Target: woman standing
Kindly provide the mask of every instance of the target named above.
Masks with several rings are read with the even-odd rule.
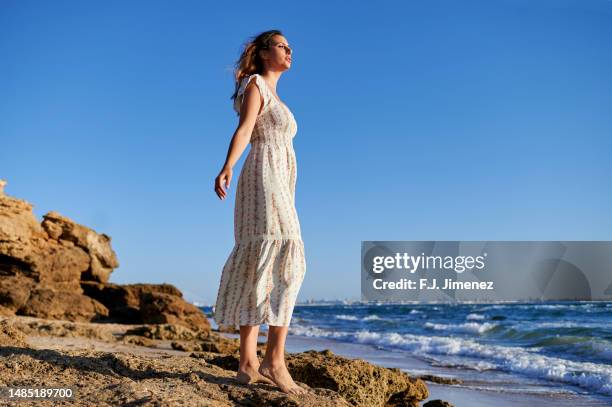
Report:
[[[297,131],[297,124],[292,113],[276,94],[277,83],[283,72],[290,68],[292,51],[285,37],[277,29],[261,33],[248,43],[236,65],[236,89],[233,97],[235,110],[239,115],[239,124],[232,138],[225,163],[215,182],[215,190],[220,199],[225,199],[232,177],[232,169],[249,142],[251,146],[238,179],[234,215],[235,245],[223,268],[213,316],[219,326],[240,326],[240,363],[237,379],[244,383],[261,382],[275,383],[284,392],[298,394],[307,392],[293,381],[286,367],[284,357],[285,342],[297,295],[303,280],[306,268],[303,242],[294,200],[297,168],[292,140]],[[269,327],[265,357],[260,366],[256,351],[259,326],[266,322]]]

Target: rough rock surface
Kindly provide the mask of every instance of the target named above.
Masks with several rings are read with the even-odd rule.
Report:
[[[128,324],[165,324],[182,325],[194,331],[210,332],[210,323],[200,309],[184,300],[181,291],[169,284],[141,284],[119,285],[108,282],[111,273],[119,264],[109,236],[77,223],[55,211],[43,215],[43,220],[40,224],[33,213],[31,203],[4,194],[5,181],[0,179],[0,316],[20,315],[60,320],[114,322]]]
[[[26,341],[26,334],[20,331],[19,326],[42,326],[46,322],[33,319],[17,323],[22,317],[13,317],[0,323],[0,386],[23,387],[54,387],[71,388],[75,394],[68,404],[78,406],[154,405],[173,406],[236,406],[240,405],[261,406],[300,406],[347,407],[351,406],[338,393],[324,388],[311,389],[307,395],[296,396],[282,393],[275,386],[264,384],[243,385],[235,380],[235,373],[208,363],[203,359],[180,355],[174,355],[149,351],[135,351],[139,347],[133,345],[120,351],[99,351],[87,346],[82,349],[66,349],[58,339],[52,348],[38,348],[30,346]],[[58,404],[58,400],[29,400],[19,405],[53,406]]]
[[[16,386],[39,387],[53,385],[57,387],[70,387],[76,393],[69,405],[84,406],[144,405],[185,406],[237,406],[241,405],[260,406],[335,406],[350,407],[349,403],[335,391],[323,388],[311,388],[306,395],[289,395],[281,392],[276,386],[265,384],[243,385],[235,380],[235,372],[209,363],[205,358],[191,356],[187,353],[165,350],[160,345],[161,341],[141,337],[158,344],[155,349],[141,347],[123,342],[126,332],[139,328],[152,328],[117,324],[85,323],[65,321],[52,321],[29,317],[13,316],[0,321],[0,386]],[[47,406],[56,405],[56,401],[46,400],[37,400],[25,405],[36,405]],[[109,342],[108,351],[100,351],[101,345],[95,341],[99,338]],[[51,341],[40,341],[38,335],[48,336]],[[162,327],[157,332],[169,332],[168,327]],[[31,345],[27,342],[42,343],[43,347]],[[222,355],[208,352],[208,358]],[[83,342],[64,342],[73,338]]]
[[[321,387],[335,391],[342,395],[353,406],[418,406],[419,402],[429,397],[428,389],[422,380],[410,376],[398,369],[391,369],[376,366],[360,359],[351,359],[336,355],[328,350],[318,352],[313,350],[296,354],[285,354],[288,369],[294,380],[304,383],[311,387]],[[238,371],[239,355],[235,354],[227,355],[194,352],[191,356],[205,359],[208,363],[213,364],[227,370]]]
[[[81,294],[69,292],[64,292],[46,288],[36,288],[31,291],[27,301],[18,311],[20,315],[24,315],[52,319],[65,319],[73,321],[88,321],[101,319],[109,314],[106,307],[97,301]]]
[[[287,360],[287,365],[293,377],[314,387],[324,387],[337,391],[347,399],[353,405],[383,406],[388,405],[418,405],[419,401],[426,399],[430,395],[424,381],[409,376],[398,368],[390,369],[376,366],[360,359],[350,359],[335,355],[329,349],[320,352],[311,351],[289,356]]]
[[[26,347],[28,346],[25,334],[8,321],[4,320],[0,322],[0,348],[5,346]]]
[[[203,351],[189,353],[170,349],[170,342],[175,341],[198,344],[204,340],[213,341],[222,337],[216,333],[195,333],[180,325],[135,325],[47,320],[33,317],[11,316],[0,320],[0,386],[42,386],[51,383],[73,388],[78,396],[71,405],[107,405],[266,406],[418,406],[418,400],[424,400],[428,392],[422,381],[410,377],[397,369],[382,368],[358,359],[348,359],[326,351],[311,351],[295,354],[286,354],[287,365],[296,382],[310,391],[307,395],[286,395],[275,386],[264,384],[243,385],[234,380],[240,356],[234,347],[231,354]],[[47,401],[36,401],[36,405],[55,405]],[[236,339],[223,338],[230,343],[239,344]],[[144,346],[140,345],[138,337],[143,340]]]
[[[154,285],[150,284],[135,284],[121,285],[109,283],[103,284],[84,280],[81,285],[85,294],[105,305],[109,310],[108,321],[132,324],[140,323],[149,324],[165,324],[182,325],[194,331],[210,331],[210,323],[202,311],[182,298],[182,293],[175,287],[169,284]]]
[[[86,226],[80,225],[54,211],[52,211],[43,216],[42,226],[52,240],[72,242],[77,247],[81,248],[88,254],[89,266],[84,273],[83,279],[97,281],[104,283],[108,281],[110,275],[114,268],[120,267],[115,253],[110,246],[111,238],[107,235],[103,233],[99,234]]]

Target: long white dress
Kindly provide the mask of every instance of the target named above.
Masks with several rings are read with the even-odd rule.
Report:
[[[295,190],[297,170],[296,159],[292,141],[297,132],[297,124],[291,110],[277,99],[261,75],[254,74],[242,80],[233,108],[239,113],[246,84],[254,80],[263,97],[264,105],[257,118],[250,142],[251,148],[246,158],[237,183],[234,217],[235,244],[223,268],[213,316],[219,326],[257,325],[264,323],[274,326],[289,326],[298,293],[306,271],[304,248],[299,221],[295,205]]]

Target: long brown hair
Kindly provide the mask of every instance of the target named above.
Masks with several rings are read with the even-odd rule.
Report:
[[[234,68],[235,90],[231,98],[234,103],[242,79],[256,73],[262,74],[264,66],[263,61],[258,52],[263,49],[268,49],[272,44],[272,37],[276,35],[283,35],[280,30],[267,30],[269,31],[262,32],[251,38],[245,45],[240,57],[236,62]]]

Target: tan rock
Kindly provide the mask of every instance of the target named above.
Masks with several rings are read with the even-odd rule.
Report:
[[[107,282],[111,273],[119,265],[116,255],[111,246],[111,238],[104,233],[98,234],[92,229],[79,224],[55,211],[48,212],[40,225],[32,211],[32,205],[27,201],[0,194],[0,315],[16,314],[70,321],[95,321],[118,322],[132,324],[167,324],[180,325],[196,333],[210,331],[210,323],[202,311],[184,300],[181,291],[169,284],[141,284],[119,285]]]
[[[213,353],[213,354],[230,355],[237,360],[240,347],[240,343],[238,339],[226,338],[212,331],[210,335],[202,340],[192,340],[188,341],[184,340],[176,340],[171,343],[172,348],[174,349],[192,352],[203,352],[208,354]],[[257,343],[257,354],[263,357],[265,350],[265,344],[261,343]]]
[[[106,263],[115,265],[112,260],[114,255],[106,238],[55,213],[48,215],[49,219],[43,225],[39,224],[32,211],[32,205],[27,201],[0,194],[0,275],[11,275],[22,274],[33,279],[45,287],[82,293],[80,283],[83,274],[100,273],[100,259],[107,259]],[[66,232],[67,239],[61,240],[65,226],[67,230],[72,230],[68,225],[72,225],[82,239],[72,239],[72,235]],[[83,245],[75,245],[75,240]]]
[[[137,335],[152,339],[160,340],[189,341],[197,340],[208,336],[208,332],[195,332],[181,325],[163,324],[157,325],[153,324],[136,327],[131,329],[126,332],[126,335]]]
[[[0,346],[4,347],[7,346],[24,348],[29,346],[27,343],[25,334],[11,323],[5,319],[0,322]]]
[[[141,317],[143,323],[170,324],[179,324],[195,330],[201,330],[210,331],[210,323],[202,311],[194,305],[187,302],[175,295],[158,292],[150,292],[142,295],[141,300]]]
[[[359,359],[350,359],[335,355],[329,350],[319,352],[312,351],[287,355],[287,367],[294,379],[305,383],[312,387],[321,387],[337,391],[351,404],[357,406],[384,406],[388,405],[417,406],[419,401],[426,399],[430,395],[424,381],[416,378],[412,378],[397,368],[383,368]]]
[[[1,194],[0,197],[0,241],[5,242],[18,242],[27,243],[33,237],[44,237],[45,233],[32,211],[33,205],[26,201]]]
[[[419,402],[429,397],[429,392],[424,382],[419,379],[410,377],[399,369],[380,367],[359,359],[350,359],[335,355],[327,350],[322,352],[310,351],[294,354],[285,354],[288,370],[296,382],[302,382],[313,388],[322,388],[331,390],[340,394],[353,406],[373,407],[380,406],[394,406],[419,407]],[[239,353],[221,355],[208,352],[194,352],[189,356],[203,359],[208,363],[215,365],[227,370],[237,371],[239,364]]]
[[[200,342],[199,347],[200,351],[208,352],[212,352],[224,354],[235,354],[239,352],[240,344],[239,339],[227,338],[223,336],[213,332],[211,332],[210,337]],[[258,354],[264,349],[261,344],[258,343]]]
[[[29,260],[33,275],[37,277],[40,286],[42,287],[75,292],[81,294],[82,290],[80,284],[81,275],[89,268],[90,259],[86,252],[82,249],[78,247],[67,247],[50,240],[47,244],[32,247],[33,250],[29,253]]]
[[[121,331],[126,327],[110,324],[106,324],[87,322],[75,322],[63,320],[52,320],[26,316],[18,316],[12,315],[4,319],[14,327],[20,330],[25,334],[40,337],[74,338],[95,339],[108,342],[116,342],[117,339],[123,336]],[[118,328],[119,332],[115,332]]]
[[[67,240],[86,251],[90,258],[90,264],[88,269],[82,279],[87,280],[99,281],[103,283],[107,282],[112,271],[119,266],[116,255],[111,246],[111,237],[103,233],[99,234],[90,228],[76,223],[70,219],[62,215],[55,211],[52,211],[43,216],[42,226],[53,239],[60,240]]]
[[[122,339],[123,342],[140,346],[153,347],[157,346],[155,341],[145,337],[136,335],[125,335]]]
[[[210,331],[210,323],[203,312],[195,306],[185,301],[180,290],[170,284],[136,284],[120,285],[108,283],[104,284],[93,282],[81,282],[85,294],[99,301],[109,309],[109,318],[115,322],[135,324],[162,324],[181,325],[196,332],[202,331],[206,332]]]
[[[0,276],[0,305],[13,313],[23,306],[27,301],[29,299],[31,290],[37,284],[34,280],[21,274],[15,274],[17,275]]]
[[[29,387],[42,387],[54,382],[75,390],[75,396],[66,403],[72,406],[124,406],[128,405],[229,407],[239,405],[281,407],[347,407],[351,406],[337,393],[326,389],[311,389],[306,395],[291,395],[283,393],[275,386],[262,384],[244,385],[235,380],[235,373],[190,357],[169,355],[162,357],[141,356],[122,352],[105,352],[90,350],[53,350],[24,349],[18,353],[9,348],[0,348],[0,381],[6,386],[15,386],[27,383]],[[46,406],[57,405],[57,400],[38,400],[35,405]]]
[[[39,318],[58,319],[65,319],[71,321],[94,321],[108,316],[108,310],[104,305],[93,299],[81,294],[67,291],[58,291],[46,288],[34,288],[26,304],[16,311],[21,315],[25,315]]]

